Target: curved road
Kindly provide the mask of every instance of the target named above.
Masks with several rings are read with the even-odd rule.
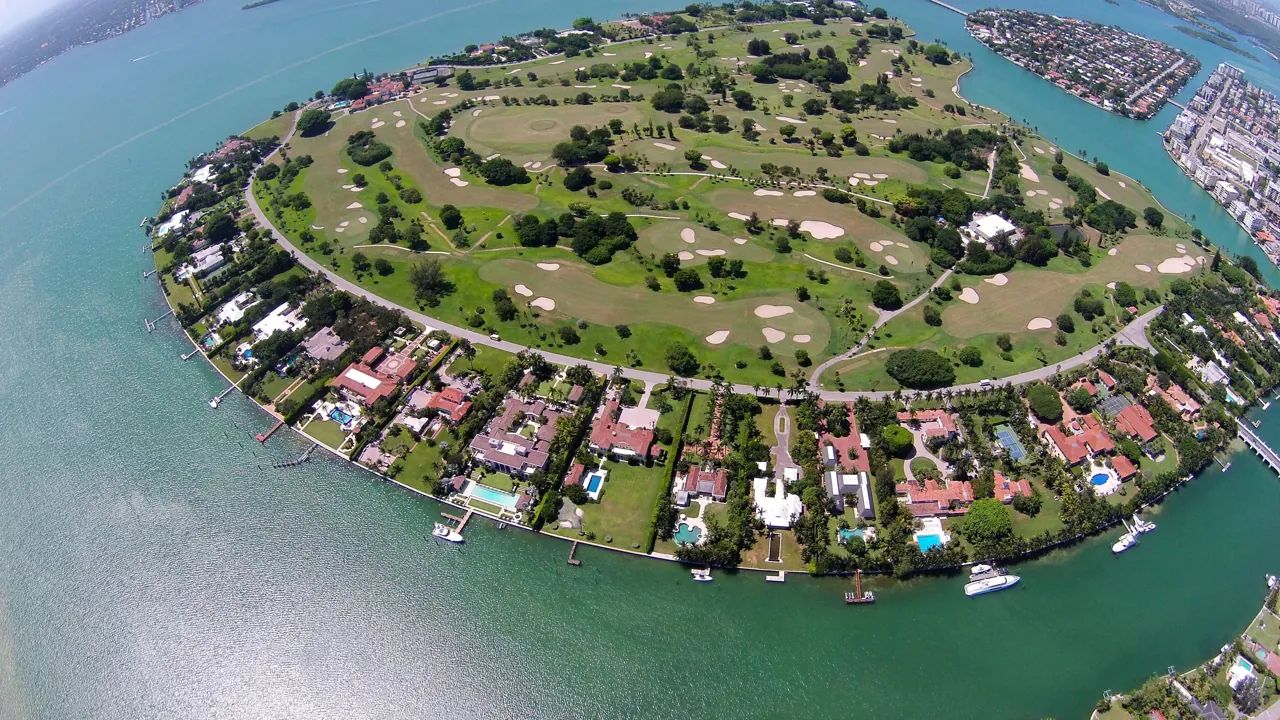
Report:
[[[384,307],[404,312],[410,319],[429,327],[442,330],[473,343],[516,353],[527,349],[539,353],[553,363],[569,366],[582,364],[599,373],[607,375],[619,370],[624,377],[639,380],[649,387],[669,381],[672,376],[661,372],[618,366],[561,354],[492,338],[486,334],[451,324],[383,298],[375,293],[344,278],[297,248],[269,220],[253,195],[251,181],[244,191],[245,204],[261,227],[268,229],[276,241],[304,267],[327,278],[335,287]],[[825,362],[816,368],[808,386],[803,391],[781,390],[737,384],[730,386],[735,393],[789,398],[812,392],[828,402],[847,402],[862,398],[879,399],[895,395],[898,391],[834,391],[815,387],[821,371],[835,362],[853,355],[864,346],[875,330],[898,314],[916,305],[951,274],[947,271],[927,290],[897,311],[882,315],[860,344],[849,352]],[[1001,379],[1001,384],[1022,384],[1045,379],[1059,372],[1086,364],[1105,352],[1110,344],[1117,343],[1152,349],[1145,333],[1147,327],[1163,308],[1158,307],[1137,318],[1106,342],[1056,364]],[[683,378],[691,388],[704,391],[712,389],[715,383],[707,379]],[[302,109],[295,112],[293,125],[281,142],[281,148],[293,137]],[[981,389],[980,382],[949,387],[953,391]],[[911,391],[901,391],[904,396],[916,394]]]

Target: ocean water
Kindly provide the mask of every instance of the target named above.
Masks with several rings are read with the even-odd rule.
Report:
[[[389,70],[471,42],[586,15],[608,17],[648,7],[640,3],[287,0],[247,13],[234,2],[207,2],[118,39],[67,54],[0,91],[0,600],[0,718],[779,717],[833,715],[884,718],[1082,717],[1103,689],[1125,689],[1170,665],[1188,666],[1208,656],[1247,622],[1263,596],[1262,573],[1275,570],[1280,483],[1250,455],[1237,455],[1230,473],[1211,472],[1174,496],[1152,517],[1161,528],[1123,558],[1112,557],[1107,536],[1018,568],[1025,581],[1011,592],[965,599],[959,578],[876,584],[876,606],[844,607],[845,581],[794,578],[779,587],[753,574],[719,574],[713,584],[694,584],[680,567],[585,549],[581,569],[565,565],[567,544],[477,521],[460,549],[425,539],[439,508],[320,455],[300,470],[269,469],[305,447],[287,433],[261,448],[251,438],[270,421],[239,395],[214,412],[205,403],[223,384],[210,367],[177,359],[189,346],[169,323],[148,335],[141,320],[165,312],[137,226],[191,157],[284,104],[357,69]],[[1080,144],[1148,184],[1170,208],[1195,215],[1210,237],[1229,246],[1230,222],[1210,226],[1214,211],[1164,158],[1154,134],[1169,118],[1142,126],[1101,113],[966,43],[959,17],[917,0],[893,8],[929,36],[973,53],[979,65],[962,86],[975,99],[1024,118],[1069,148]],[[1195,50],[1208,71],[1224,51],[1169,30],[1161,16],[1126,0],[1119,7],[1078,2],[1071,12],[1113,20]],[[1265,414],[1264,434],[1280,426],[1275,411]]]

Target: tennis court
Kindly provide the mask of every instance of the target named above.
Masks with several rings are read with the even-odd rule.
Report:
[[[1124,395],[1118,393],[1109,396],[1099,402],[1098,409],[1109,418],[1113,418],[1126,407],[1132,404],[1130,400]]]
[[[1000,445],[1004,447],[1011,462],[1020,462],[1027,457],[1027,453],[1024,447],[1018,438],[1016,433],[1008,424],[1003,424],[995,427],[995,438]]]

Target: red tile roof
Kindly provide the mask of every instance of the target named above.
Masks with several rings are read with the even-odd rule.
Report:
[[[619,420],[621,409],[619,401],[613,398],[607,402],[594,417],[590,435],[589,443],[592,448],[600,452],[628,451],[642,458],[647,458],[654,439],[654,433],[652,429],[641,427],[630,427]]]
[[[943,514],[955,512],[958,506],[966,506],[974,501],[974,496],[971,483],[967,481],[958,482],[954,481],[943,484],[928,478],[922,485],[908,481],[896,484],[895,490],[897,494],[907,500],[913,513],[918,516],[931,506],[935,508],[934,512],[925,514]]]
[[[583,464],[575,461],[568,472],[563,479],[563,486],[566,487],[581,485],[582,480],[585,473],[585,468]]]
[[[346,396],[366,406],[371,406],[381,399],[388,397],[394,393],[399,383],[398,379],[383,375],[367,365],[362,363],[353,363],[330,382],[330,386],[337,388]],[[375,382],[373,387],[355,378],[352,373],[361,374]]]
[[[426,407],[438,411],[453,423],[459,422],[467,415],[472,405],[462,390],[449,386],[434,394],[427,403]]]
[[[1078,464],[1092,454],[1112,452],[1115,448],[1114,442],[1094,417],[1081,415],[1071,426],[1074,434],[1068,435],[1056,425],[1042,425],[1042,434],[1046,435],[1070,465]]]
[[[368,350],[362,356],[360,362],[371,366],[382,356],[383,350],[380,346],[375,346]]]
[[[1187,415],[1195,415],[1201,408],[1200,403],[1193,398],[1177,383],[1171,383],[1167,389],[1160,387],[1154,375],[1148,377],[1148,386],[1149,390],[1159,396],[1177,412]]]
[[[942,432],[949,434],[957,432],[957,426],[953,415],[943,410],[932,409],[924,410],[898,411],[897,420],[901,423],[912,423],[920,425],[922,429],[935,433]]]
[[[1106,388],[1109,389],[1113,388],[1117,383],[1114,377],[1102,370],[1098,370],[1097,374],[1099,379]]]
[[[1082,388],[1091,396],[1096,396],[1098,391],[1096,386],[1086,378],[1082,378],[1071,386],[1073,388]]]
[[[708,495],[718,500],[722,500],[727,496],[728,477],[725,468],[705,469],[695,465],[690,467],[681,484],[680,488],[691,495],[701,494]]]
[[[1144,406],[1134,404],[1126,407],[1117,414],[1115,420],[1118,431],[1135,438],[1144,443],[1154,440],[1158,435],[1154,425],[1154,420]]]
[[[1113,468],[1121,480],[1126,480],[1135,475],[1138,471],[1136,466],[1126,457],[1122,455],[1117,455],[1112,462]]]
[[[996,471],[994,475],[995,486],[994,491],[994,497],[1004,503],[1008,503],[1012,501],[1014,497],[1019,495],[1028,496],[1032,496],[1032,489],[1028,481],[1021,479],[1011,481],[1000,472]]]

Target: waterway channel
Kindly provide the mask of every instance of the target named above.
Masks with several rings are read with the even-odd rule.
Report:
[[[423,537],[438,508],[321,455],[300,469],[270,470],[270,463],[296,456],[305,445],[287,433],[260,449],[251,438],[270,424],[249,402],[234,394],[215,412],[205,403],[222,385],[207,365],[177,359],[188,348],[170,325],[148,335],[141,320],[164,312],[136,226],[189,158],[276,107],[356,69],[387,70],[469,42],[588,14],[600,17],[647,8],[640,2],[285,1],[245,13],[233,2],[208,2],[121,38],[65,55],[0,92],[0,468],[0,718],[820,717],[1081,718],[1102,690],[1128,688],[1152,673],[1204,659],[1250,619],[1261,597],[1263,573],[1275,570],[1280,481],[1243,453],[1227,474],[1212,472],[1174,495],[1153,517],[1161,528],[1123,558],[1112,557],[1105,537],[1018,567],[1024,583],[1011,592],[968,600],[954,578],[879,585],[875,607],[846,608],[841,581],[795,578],[776,586],[753,574],[721,575],[710,585],[693,584],[679,567],[584,549],[578,570],[565,565],[566,544],[473,521],[464,548],[439,547]],[[1228,233],[1206,223],[1213,211],[1163,158],[1153,132],[1168,118],[1131,128],[966,43],[959,16],[913,0],[893,8],[922,29],[979,58],[964,91],[1028,121],[1069,147],[1082,145],[1150,185],[1170,208],[1196,214],[1208,234],[1226,246]],[[1115,12],[1161,38],[1162,16],[1124,0]],[[1171,42],[1194,48],[1208,69],[1217,61],[1198,42],[1169,30]],[[1261,433],[1280,443],[1280,409],[1267,413]],[[1100,1],[1072,5],[1080,15],[1111,13]]]

